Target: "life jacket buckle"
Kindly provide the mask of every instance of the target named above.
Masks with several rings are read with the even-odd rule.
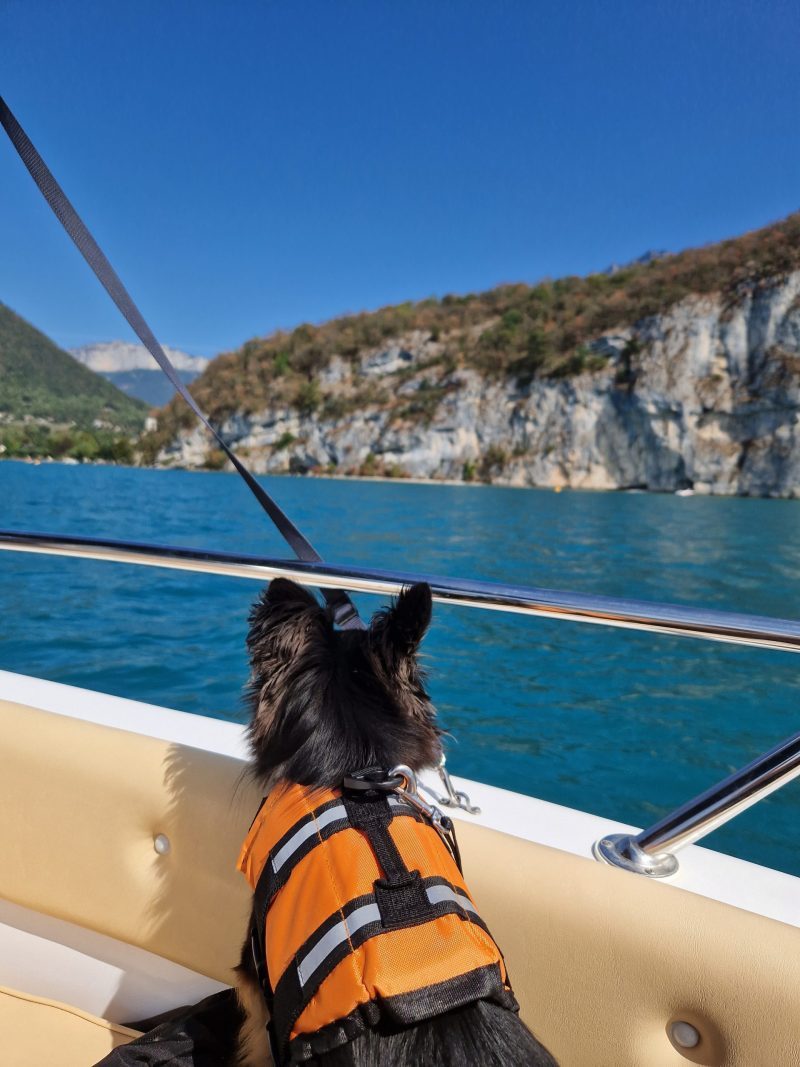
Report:
[[[360,794],[371,792],[387,793],[396,792],[403,787],[404,779],[402,775],[377,766],[371,766],[354,771],[343,779],[342,788],[345,793]]]

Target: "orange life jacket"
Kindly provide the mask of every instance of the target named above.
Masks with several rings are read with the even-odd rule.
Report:
[[[310,788],[291,784],[276,787],[262,805],[243,844],[238,865],[255,894],[252,948],[271,1016],[269,1031],[276,1064],[301,1062],[346,1043],[380,1020],[401,1026],[413,1024],[483,998],[517,1011],[503,957],[477,912],[453,855],[432,824],[399,793]]]

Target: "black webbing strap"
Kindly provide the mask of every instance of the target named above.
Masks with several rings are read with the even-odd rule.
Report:
[[[429,919],[434,916],[432,906],[426,895],[419,870],[409,869],[388,828],[395,816],[386,794],[363,793],[342,797],[350,825],[364,834],[384,876],[376,880],[373,887],[383,929],[403,928]]]
[[[185,402],[213,436],[285,540],[301,561],[308,562],[321,562],[321,558],[311,544],[234,453],[194,400],[116,273],[2,97],[0,95],[0,122],[43,196],[82,255],[121,313]],[[353,603],[344,591],[322,589],[323,597],[333,610],[335,621],[344,628],[365,628]]]
[[[319,845],[339,833],[348,829],[361,828],[348,817],[347,802],[340,797],[319,806],[312,812],[298,820],[273,846],[259,876],[254,892],[255,910],[263,926],[267,910],[278,891],[285,885],[293,871],[303,859]],[[389,801],[394,816],[408,817],[416,821],[422,821],[422,817],[414,809],[397,798]],[[285,857],[285,849],[299,836],[303,838]],[[306,837],[301,832],[314,823],[314,834]]]
[[[409,869],[389,831],[389,826],[395,816],[386,795],[377,793],[373,795],[365,794],[353,796],[343,795],[343,802],[351,827],[363,833],[386,879],[391,880],[402,878],[409,873]]]

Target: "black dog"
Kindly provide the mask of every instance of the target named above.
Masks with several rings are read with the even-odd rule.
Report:
[[[249,730],[254,775],[268,794],[279,782],[334,789],[356,768],[406,765],[415,771],[436,764],[441,754],[440,733],[415,653],[431,619],[432,598],[428,585],[417,584],[402,593],[393,607],[376,614],[367,630],[336,630],[330,614],[310,593],[286,579],[274,579],[251,610],[248,644],[252,670],[249,691],[252,715]],[[330,1067],[429,1067],[462,1067],[473,1064],[502,1067],[555,1067],[555,1062],[513,1011],[487,1000],[478,1000],[411,1026],[368,1028],[349,1042],[310,1061]],[[239,994],[247,1019],[240,1033],[240,1063],[250,1065],[270,1063],[269,1048],[265,1031],[266,1011],[248,936],[239,968]]]

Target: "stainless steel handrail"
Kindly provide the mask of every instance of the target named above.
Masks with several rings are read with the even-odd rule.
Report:
[[[599,840],[594,847],[595,856],[607,863],[653,877],[666,877],[677,872],[678,862],[674,853],[705,836],[754,804],[800,775],[800,732],[788,738],[777,746],[667,815],[652,826],[636,835],[610,835]]]
[[[343,587],[352,592],[372,594],[397,594],[405,585],[424,580],[430,583],[435,601],[562,620],[698,638],[793,652],[800,652],[800,622],[746,614],[492,582],[442,577],[415,573],[296,561],[113,540],[0,530],[0,550],[82,558],[182,570],[263,581],[278,576],[288,577],[307,585],[332,588]]]

